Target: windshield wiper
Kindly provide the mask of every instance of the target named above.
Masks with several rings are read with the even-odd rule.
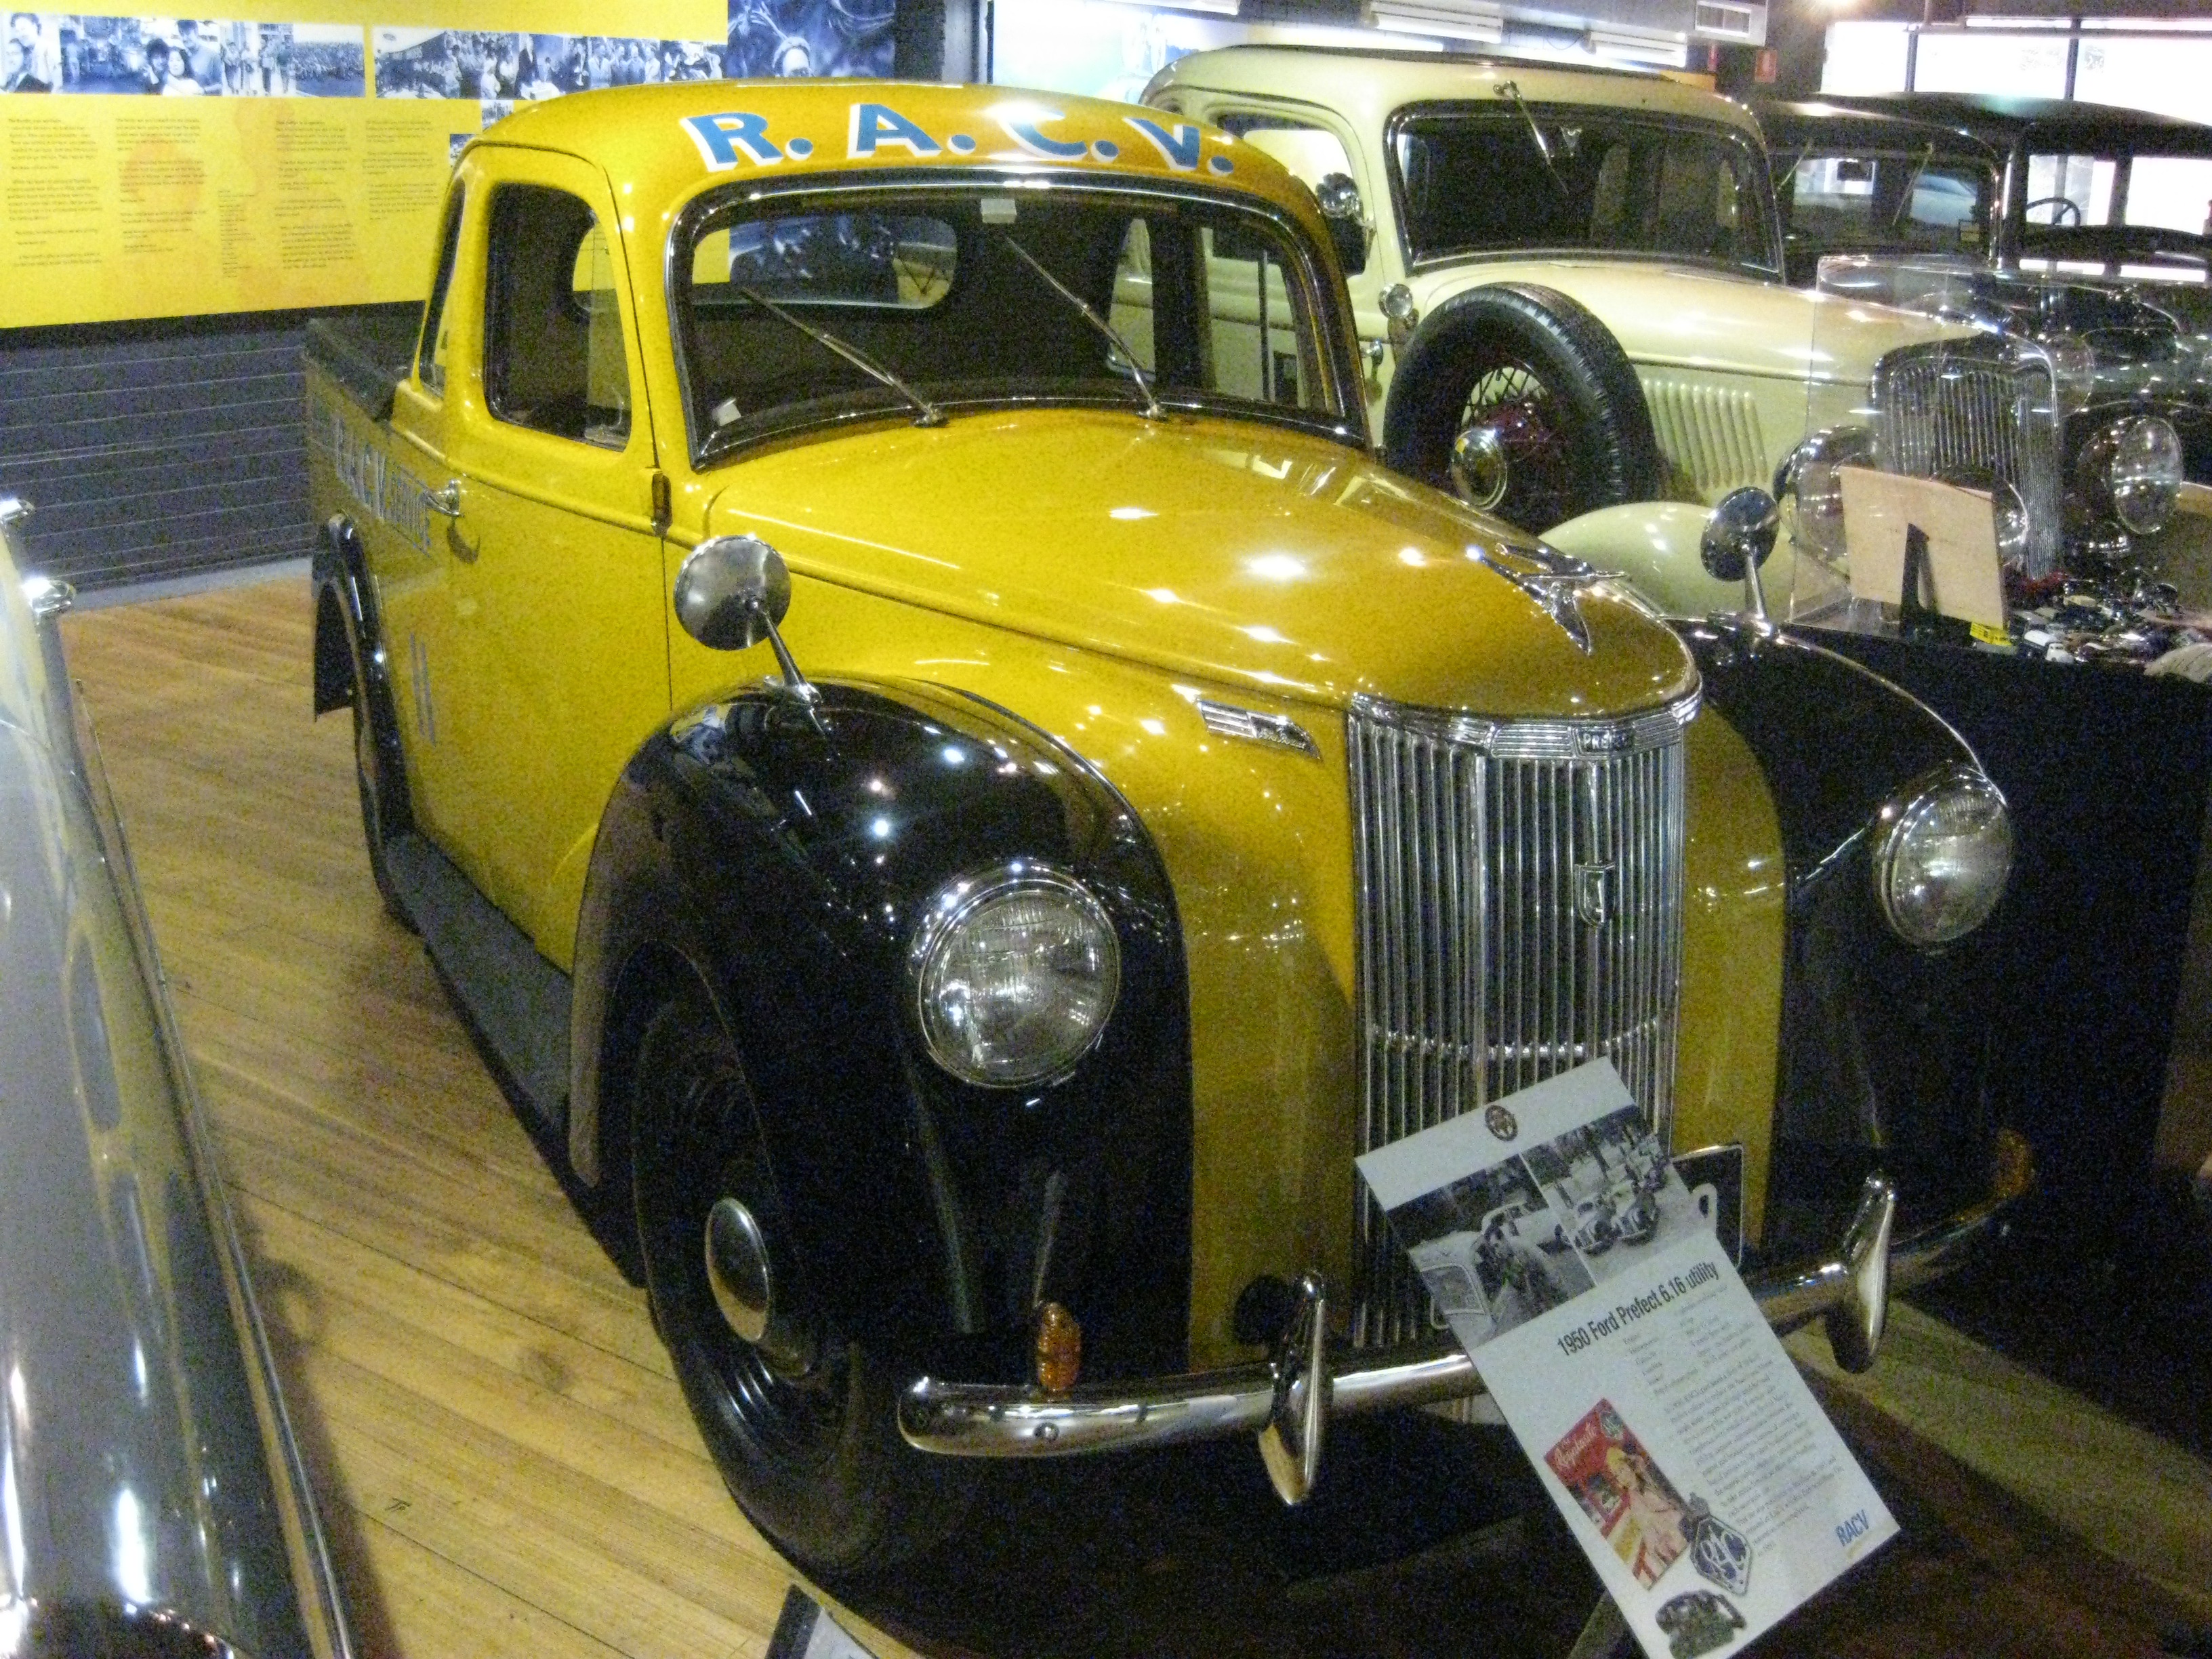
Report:
[[[1933,157],[1935,145],[1932,140],[1925,148],[1906,181],[1898,205],[1892,214],[1889,228],[1893,231],[1901,226],[1911,205],[1913,194],[1920,179]]]
[[[1516,82],[1509,80],[1499,82],[1495,89],[1498,95],[1510,99],[1526,123],[1533,142],[1552,181],[1564,200],[1571,200],[1571,194],[1554,161],[1550,146],[1532,112],[1523,99]]]
[[[945,424],[947,418],[943,411],[890,370],[878,364],[856,347],[799,318],[781,305],[748,286],[732,285],[738,294],[905,398],[916,410],[915,426],[935,427]]]
[[[1133,348],[1116,329],[1078,294],[1066,285],[1008,234],[1001,231],[1000,239],[1055,292],[1074,307],[1092,327],[1103,335],[1118,350],[1146,402],[1145,418],[1164,422],[1170,417],[1152,392],[1150,381]]]

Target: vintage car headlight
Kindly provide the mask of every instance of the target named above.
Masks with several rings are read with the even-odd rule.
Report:
[[[1101,903],[1075,879],[1040,864],[1017,861],[945,884],[928,902],[912,939],[908,964],[918,1030],[933,1060],[963,1082],[1011,1089],[1064,1079],[1098,1039],[1115,1003],[1119,981],[1119,946],[1111,921]]]
[[[1871,467],[1876,465],[1875,436],[1870,427],[1844,425],[1820,430],[1804,441],[1784,462],[1776,482],[1776,498],[1794,490],[1796,515],[1796,545],[1834,564],[1845,557],[1842,491],[1837,469],[1844,465]]]
[[[2166,526],[2177,504],[2185,474],[2182,445],[2172,425],[2161,416],[2148,416],[2117,420],[2094,434],[2082,447],[2077,465],[2076,480],[2095,507],[2108,512],[2130,533],[2154,534]]]
[[[2012,863],[2014,842],[2008,805],[1996,784],[1977,769],[1952,765],[1924,779],[1884,805],[1875,822],[1872,871],[1875,895],[1886,918],[1900,938],[1922,949],[1936,947],[1963,937],[1985,921],[2004,891]]]

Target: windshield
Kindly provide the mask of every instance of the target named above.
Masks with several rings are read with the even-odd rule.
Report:
[[[1517,249],[1589,250],[1710,261],[1767,276],[1777,274],[1765,160],[1751,138],[1716,124],[1649,119],[1629,114],[1500,100],[1497,106],[1417,106],[1394,118],[1389,154],[1410,259],[1416,263],[1457,254]]]
[[[1776,158],[1776,193],[1784,223],[1790,281],[1809,281],[1820,257],[1839,252],[1982,252],[1996,184],[1996,170],[1988,162],[1922,146],[1817,153],[1805,151]]]
[[[1316,424],[1337,436],[1358,434],[1358,410],[1346,409],[1319,326],[1321,278],[1304,240],[1261,213],[1231,203],[1112,189],[1010,190],[981,183],[900,192],[893,207],[878,189],[720,203],[679,234],[674,299],[696,451],[703,459],[797,424],[915,410],[915,397],[956,417],[963,404],[1036,399],[1120,404],[1141,416],[1154,397],[1170,410],[1204,406]],[[871,365],[910,388],[912,398],[885,383]]]

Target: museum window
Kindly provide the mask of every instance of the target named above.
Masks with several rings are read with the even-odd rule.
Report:
[[[442,236],[436,276],[428,299],[422,332],[417,374],[422,385],[433,395],[443,397],[445,388],[445,371],[449,349],[450,319],[446,304],[457,259],[465,200],[464,193],[457,188],[449,204]]]
[[[505,422],[609,448],[623,448],[630,430],[631,397],[612,251],[597,218],[583,202],[563,191],[533,185],[503,187],[493,198],[492,261],[488,286],[484,368],[488,402],[495,416]]]

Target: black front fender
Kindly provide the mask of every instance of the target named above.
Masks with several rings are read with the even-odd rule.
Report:
[[[315,620],[313,648],[313,714],[317,716],[352,707],[358,689],[380,764],[383,786],[392,797],[381,804],[388,835],[398,833],[411,824],[397,707],[389,677],[389,663],[373,584],[368,573],[365,550],[357,528],[343,515],[334,515],[325,523],[311,558],[311,581]]]
[[[824,684],[817,723],[775,691],[747,693],[689,713],[644,745],[623,773],[601,824],[586,884],[575,954],[571,1157],[588,1180],[623,1182],[628,1170],[628,1097],[637,1038],[672,974],[696,975],[720,1007],[745,1061],[805,1274],[844,1329],[881,1333],[910,1358],[976,1374],[1018,1374],[1029,1315],[1038,1300],[1062,1301],[1084,1322],[1086,1375],[1133,1374],[1182,1362],[1188,1320],[1190,1113],[1187,989],[1173,900],[1160,862],[1132,811],[1081,759],[1004,712],[956,693],[912,684]],[[1065,1082],[1015,1091],[959,1084],[925,1053],[908,1009],[905,953],[915,919],[945,882],[1018,860],[1047,862],[1085,884],[1112,916],[1121,951],[1121,995],[1099,1044]]]
[[[1762,1255],[1775,1261],[1809,1255],[1841,1233],[1863,1174],[1879,1167],[1899,1182],[1904,1224],[1929,1224],[1988,1195],[1993,1137],[2007,1112],[1993,1094],[1989,1048],[1994,1015],[1994,922],[1939,953],[1914,949],[1889,927],[1874,892],[1869,830],[1883,805],[1944,765],[1978,766],[1971,747],[1935,713],[1896,686],[1847,659],[1800,640],[1717,618],[1676,624],[1698,660],[1708,698],[1753,750],[1770,785],[1783,837],[1787,900],[1775,1139]]]

